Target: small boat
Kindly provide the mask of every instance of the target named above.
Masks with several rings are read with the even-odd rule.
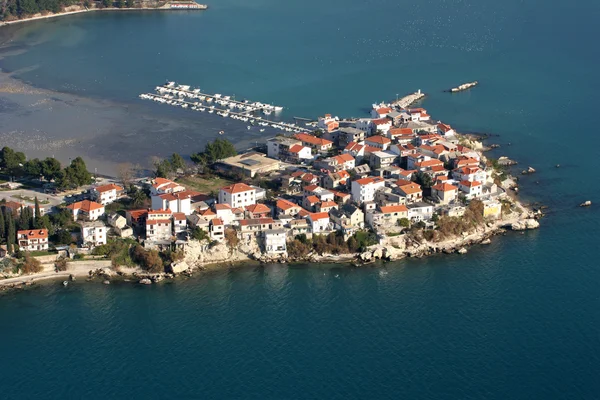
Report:
[[[261,127],[260,132],[264,132],[265,130],[266,129],[262,128]]]
[[[64,287],[68,286],[69,282],[68,281],[64,281],[62,282],[63,286],[66,286]]]
[[[220,132],[219,130],[219,134],[222,135],[225,133],[222,129]]]
[[[247,126],[247,129],[250,130],[251,128],[251,126]]]
[[[263,113],[266,115],[270,115],[271,114],[271,110],[265,109],[263,109]]]

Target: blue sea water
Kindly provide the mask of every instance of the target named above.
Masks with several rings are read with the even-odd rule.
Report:
[[[206,12],[95,13],[21,25],[11,48],[24,51],[0,60],[0,67],[37,86],[131,106],[136,113],[193,120],[199,130],[192,140],[175,140],[155,152],[196,151],[211,136],[202,132],[203,125],[223,122],[138,101],[136,96],[169,78],[205,89],[285,105],[285,116],[313,117],[328,112],[342,116],[361,116],[372,102],[391,99],[420,88],[429,95],[423,104],[432,115],[464,131],[490,132],[501,146],[494,155],[507,155],[539,171],[521,179],[522,198],[547,204],[550,210],[539,231],[496,237],[491,245],[474,248],[465,256],[439,256],[362,269],[343,266],[273,265],[216,272],[169,284],[147,287],[76,283],[65,289],[57,284],[0,297],[2,398],[266,398],[270,399],[329,398],[594,399],[600,397],[600,314],[599,209],[576,207],[586,199],[600,204],[598,172],[600,148],[597,126],[600,51],[598,46],[600,2],[588,0],[570,2],[522,0],[329,1],[219,0]],[[441,90],[475,79],[482,83],[476,88],[455,96]]]

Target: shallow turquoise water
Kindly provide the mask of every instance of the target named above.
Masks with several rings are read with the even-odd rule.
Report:
[[[597,2],[432,0],[415,3],[384,1],[254,1],[219,1],[206,13],[99,13],[24,25],[15,45],[28,51],[0,60],[0,67],[12,71],[34,65],[38,68],[18,75],[36,85],[129,104],[137,110],[216,126],[223,122],[137,101],[136,96],[168,78],[207,89],[285,105],[287,115],[314,116],[329,112],[343,116],[360,115],[371,102],[422,89],[429,94],[424,104],[431,114],[463,130],[492,132],[503,153],[539,170],[521,181],[523,196],[550,205],[550,212],[539,231],[496,238],[491,246],[475,248],[466,255],[404,261],[366,269],[272,266],[225,271],[167,285],[138,288],[77,283],[66,289],[56,285],[0,298],[3,379],[0,384],[3,398],[61,397],[296,398],[598,398],[600,387],[596,376],[600,366],[600,273],[597,258],[599,214],[596,207],[581,210],[575,206],[584,200],[600,201],[597,173],[600,143],[596,127],[599,52],[596,43],[600,7]],[[195,151],[208,137],[199,131],[193,142],[178,139],[160,151]],[[444,88],[475,79],[482,83],[476,89],[457,95],[441,93]]]

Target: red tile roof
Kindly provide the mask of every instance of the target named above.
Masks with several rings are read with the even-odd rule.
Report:
[[[263,204],[259,203],[256,204],[247,206],[246,205],[246,210],[252,213],[263,213],[272,211],[270,209],[270,208]]]
[[[294,135],[295,138],[302,141],[302,142],[307,143],[318,146],[325,146],[333,144],[334,143],[330,141],[325,139],[315,137],[315,136],[305,133],[299,133]]]
[[[20,236],[25,236],[28,240],[31,239],[39,239],[48,238],[48,230],[46,229],[41,229],[37,230],[21,230],[17,231],[17,235]]]
[[[231,194],[240,193],[255,190],[249,186],[243,183],[237,183],[221,188],[221,190]]]
[[[311,213],[310,212],[309,217],[312,221],[316,221],[324,219],[329,219],[329,214],[326,212],[321,212],[317,213]]]
[[[110,184],[104,185],[96,187],[95,190],[96,191],[99,193],[101,193],[113,190],[120,191],[124,190],[122,189],[124,188],[119,186],[115,184]]]
[[[276,203],[276,207],[283,210],[286,210],[294,208],[301,208],[300,206],[289,201],[284,199],[278,199]]]
[[[380,207],[381,212],[384,213],[403,212],[408,212],[408,208],[404,205],[393,205],[391,206],[386,206]]]
[[[67,206],[68,209],[75,210],[81,210],[85,212],[88,212],[104,208],[105,207],[101,204],[88,200],[82,200],[84,201],[77,202]]]
[[[446,192],[451,191],[458,190],[458,187],[452,185],[447,183],[439,183],[433,186],[432,185],[432,189],[439,191]]]

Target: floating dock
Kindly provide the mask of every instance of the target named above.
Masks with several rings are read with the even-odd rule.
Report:
[[[167,84],[155,87],[156,93],[145,93],[138,96],[142,99],[151,100],[161,103],[201,112],[215,113],[220,116],[227,117],[256,125],[278,129],[288,132],[304,132],[307,130],[295,124],[278,121],[271,121],[264,117],[258,116],[256,114],[263,114],[267,117],[272,114],[276,114],[282,111],[284,107],[258,102],[251,102],[247,100],[241,101],[235,100],[230,96],[219,94],[210,94],[204,93],[199,89],[193,89],[187,85],[179,85],[174,82],[168,82]],[[252,127],[248,125],[248,130]]]

